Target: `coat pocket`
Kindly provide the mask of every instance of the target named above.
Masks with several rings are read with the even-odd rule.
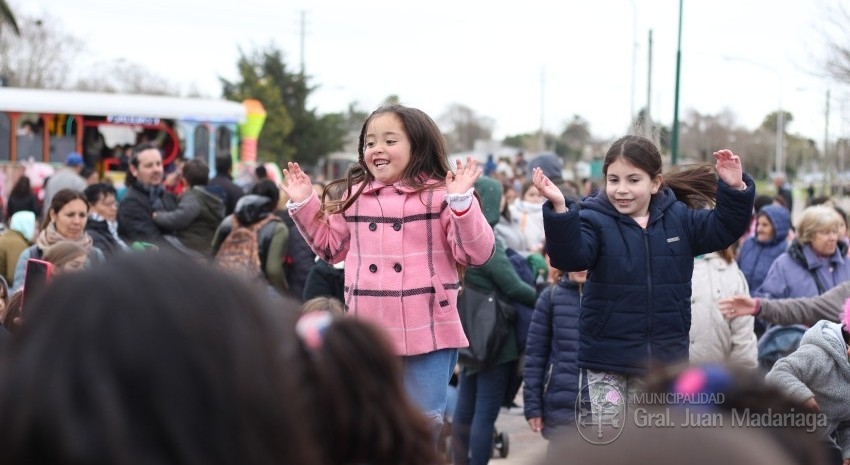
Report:
[[[603,332],[612,314],[612,307],[610,303],[605,305],[602,309],[595,309],[586,307],[582,308],[580,315],[580,332],[596,337]]]

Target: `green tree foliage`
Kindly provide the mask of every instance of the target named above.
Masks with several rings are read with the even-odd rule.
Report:
[[[259,99],[268,114],[258,142],[258,157],[263,160],[274,161],[281,164],[292,160],[311,166],[322,156],[342,148],[347,133],[345,116],[337,113],[319,116],[314,109],[307,108],[307,98],[316,88],[309,86],[307,76],[290,71],[284,61],[282,51],[272,45],[264,50],[256,50],[249,56],[240,51],[238,65],[241,81],[233,82],[220,78],[225,99],[240,101],[249,98]]]
[[[581,160],[584,149],[591,139],[590,127],[588,122],[578,115],[574,115],[572,119],[566,126],[558,138],[555,143],[555,152],[573,162]]]

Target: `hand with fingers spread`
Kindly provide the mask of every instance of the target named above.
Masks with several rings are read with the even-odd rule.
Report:
[[[283,169],[284,182],[279,185],[280,189],[295,203],[300,203],[307,199],[313,191],[312,183],[309,177],[300,167],[298,163],[289,162],[287,168]]]
[[[473,187],[476,181],[481,175],[483,171],[477,166],[477,162],[470,157],[467,157],[466,167],[462,165],[460,160],[457,160],[456,172],[449,172],[446,177],[447,194],[463,194]]]
[[[541,194],[553,204],[554,211],[557,213],[562,213],[567,211],[565,198],[560,189],[542,172],[541,168],[537,167],[533,169],[532,180],[534,185]]]
[[[742,175],[742,166],[740,158],[730,150],[724,149],[714,152],[714,156],[717,161],[715,166],[718,176],[727,184],[731,187],[740,190],[747,188]]]

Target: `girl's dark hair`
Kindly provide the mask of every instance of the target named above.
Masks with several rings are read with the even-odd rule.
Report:
[[[93,206],[109,195],[117,196],[116,189],[112,186],[103,182],[88,185],[83,192],[90,206]]]
[[[318,463],[314,439],[303,425],[310,413],[306,407],[303,384],[289,372],[289,365],[301,357],[292,323],[297,307],[286,314],[275,308],[262,292],[191,259],[163,251],[153,254],[126,254],[91,270],[64,275],[48,283],[48,292],[39,293],[11,345],[1,354],[0,396],[0,446],[5,464],[134,464],[139,463],[256,465]]]
[[[204,160],[197,158],[189,159],[183,166],[182,171],[182,176],[187,182],[189,186],[202,186],[207,185],[209,178],[209,166]]]
[[[272,201],[273,211],[277,210],[280,197],[280,188],[271,180],[267,178],[258,181],[253,185],[250,192],[251,194],[263,196],[268,198]]]
[[[49,210],[56,214],[69,203],[74,200],[80,200],[85,203],[87,212],[90,208],[90,205],[85,194],[83,192],[71,189],[60,189],[52,198]],[[50,224],[51,220],[49,212],[45,217],[41,226],[42,230],[46,229],[49,224]]]
[[[344,212],[354,203],[368,183],[374,179],[367,167],[364,160],[366,132],[370,123],[375,117],[386,114],[393,114],[399,118],[410,143],[411,151],[410,161],[403,173],[402,178],[405,184],[418,190],[423,190],[435,181],[442,183],[450,170],[445,140],[438,126],[429,116],[420,110],[396,104],[380,107],[371,113],[362,125],[358,145],[358,162],[350,166],[343,178],[330,182],[322,196],[322,202],[325,203],[328,190],[337,183],[346,185],[347,198],[339,202],[339,207],[329,211]],[[357,192],[352,193],[353,185],[362,183]]]
[[[32,194],[31,183],[30,178],[25,175],[21,175],[19,179],[15,183],[11,191],[10,192],[9,197],[15,197],[19,198],[28,196]]]
[[[691,208],[701,208],[707,203],[713,206],[715,202],[717,175],[712,165],[706,163],[692,165],[685,169],[675,168],[663,177],[662,187],[670,187],[677,199],[685,203]],[[647,173],[653,179],[662,174],[662,159],[659,151],[652,141],[640,136],[628,135],[622,137],[613,143],[606,154],[603,164],[603,174],[607,176],[608,167],[617,160],[622,159]]]
[[[335,317],[324,330],[321,343],[316,348],[304,348],[306,359],[304,384],[311,388],[304,391],[313,396],[311,416],[316,419],[314,435],[321,440],[320,448],[326,455],[325,463],[336,464],[406,465],[432,465],[438,463],[434,441],[428,421],[409,399],[403,384],[400,358],[395,356],[383,333],[370,323],[355,318]]]

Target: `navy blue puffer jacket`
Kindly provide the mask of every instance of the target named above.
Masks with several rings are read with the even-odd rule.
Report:
[[[551,201],[543,205],[545,233],[552,266],[565,271],[590,270],[584,289],[580,321],[579,363],[581,367],[593,370],[640,375],[646,373],[652,363],[667,363],[688,360],[689,350],[691,280],[695,256],[723,249],[734,243],[745,231],[749,223],[756,189],[751,178],[745,174],[746,190],[737,191],[718,179],[716,208],[696,210],[677,200],[671,189],[665,187],[651,198],[647,228],[643,229],[632,217],[621,214],[612,206],[603,190],[598,195],[582,200],[580,206],[569,200],[569,212],[555,214]]]
[[[529,330],[523,376],[524,382],[523,394],[524,414],[527,419],[538,417],[543,419],[543,435],[549,439],[556,429],[573,423],[575,418],[575,403],[578,392],[578,360],[580,295],[578,285],[564,277],[557,284],[542,291],[536,305]]]

